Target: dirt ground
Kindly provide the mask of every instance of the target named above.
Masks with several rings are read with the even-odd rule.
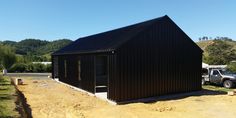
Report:
[[[159,100],[155,102],[149,103],[134,103],[123,105],[112,105],[107,102],[92,96],[89,96],[88,94],[77,91],[59,83],[49,79],[33,80],[35,79],[24,79],[24,83],[27,85],[23,85],[17,86],[24,94],[27,99],[27,101],[31,108],[33,117],[38,118],[236,118],[236,96],[229,96],[215,92],[204,90],[206,91],[198,92],[193,96],[176,98],[171,99]]]

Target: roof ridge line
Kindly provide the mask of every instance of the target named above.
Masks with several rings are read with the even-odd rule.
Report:
[[[143,29],[135,34],[136,35],[131,36],[130,39],[128,39],[115,46],[114,45],[114,49],[118,49],[116,48],[119,47],[123,44],[124,44],[128,41],[131,40],[136,36],[142,32],[146,31],[147,29],[155,23],[159,21],[160,20],[164,20],[162,19],[169,16],[165,15],[164,16],[152,19],[153,20],[148,20],[140,23],[143,23],[153,21],[152,23],[151,23]],[[138,22],[137,24],[139,24]],[[135,23],[134,25],[136,25]]]

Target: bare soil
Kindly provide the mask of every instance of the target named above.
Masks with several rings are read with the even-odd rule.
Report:
[[[20,91],[22,91],[27,99],[27,101],[31,108],[33,117],[38,118],[224,118],[236,118],[236,96],[230,96],[216,92],[205,90],[201,92],[197,92],[195,96],[188,96],[177,98],[160,100],[150,103],[134,103],[122,105],[112,105],[107,102],[94,97],[82,92],[77,91],[59,83],[52,80],[46,79],[39,80],[31,79],[24,79],[25,85],[19,85],[18,87]]]

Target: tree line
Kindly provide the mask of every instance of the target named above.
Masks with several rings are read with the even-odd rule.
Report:
[[[52,41],[48,41],[36,39],[26,39],[18,42],[12,41],[4,41],[0,42],[0,69],[6,69],[11,72],[50,72],[51,70],[51,65],[46,65],[38,63],[37,64],[33,64],[32,62],[36,62],[51,61],[51,53],[67,45],[72,42],[71,40],[67,39],[63,39]]]
[[[0,42],[0,68],[3,69],[3,68],[7,69],[12,72],[49,72],[51,67],[50,68],[51,65],[36,64],[32,64],[32,62],[52,61],[51,60],[51,53],[67,45],[73,41],[67,39],[63,39],[54,41],[48,41],[36,39],[26,39],[18,42],[10,41],[4,41]],[[205,52],[203,56],[203,62],[213,65],[218,65],[227,64],[229,69],[235,72],[236,72],[236,42],[229,38],[225,37],[217,37],[213,39],[213,43],[210,45],[206,47]],[[205,37],[204,40],[208,39],[210,39]]]
[[[234,41],[230,38],[226,37],[219,37],[211,38],[213,37],[202,36],[204,37],[199,37],[199,39],[197,40],[202,41],[215,40],[221,40]]]

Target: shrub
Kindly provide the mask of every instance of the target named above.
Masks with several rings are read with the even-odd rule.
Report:
[[[38,63],[37,64],[33,64],[33,72],[45,72],[46,68],[45,65]]]
[[[3,68],[8,69],[15,63],[16,59],[15,52],[13,48],[9,46],[7,46],[0,44],[0,63],[2,70]]]
[[[52,70],[52,66],[53,65],[50,64],[46,65],[46,69],[45,72],[51,72]]]
[[[26,72],[33,72],[34,66],[34,64],[32,63],[28,63],[27,65]]]
[[[11,72],[26,72],[27,65],[23,63],[17,63],[13,65],[8,71]]]
[[[47,72],[51,72],[51,64],[46,65],[38,63],[35,64],[31,63],[26,63],[28,64],[22,63],[18,63],[14,64],[8,71],[11,72],[33,72],[38,73]]]
[[[232,63],[228,64],[227,68],[231,71],[235,73],[236,73],[236,62],[230,62]]]

